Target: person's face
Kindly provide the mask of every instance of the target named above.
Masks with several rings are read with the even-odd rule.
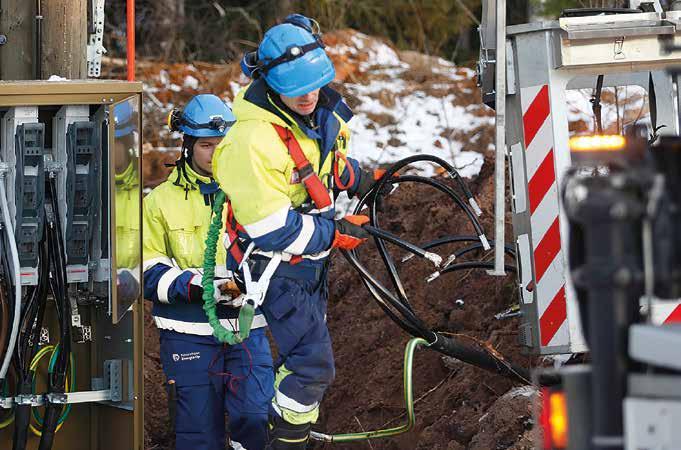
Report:
[[[206,176],[212,176],[212,157],[216,147],[221,141],[223,137],[206,137],[204,138],[198,138],[193,147],[192,162],[192,166],[195,171],[201,175]]]
[[[116,139],[114,142],[114,154],[115,170],[116,174],[120,174],[124,172],[128,167],[130,163],[131,159],[131,149],[134,144],[127,136],[125,137]]]
[[[279,96],[284,104],[293,111],[300,115],[307,116],[313,112],[317,105],[319,97],[319,88],[302,96],[293,97],[289,97],[282,95]]]

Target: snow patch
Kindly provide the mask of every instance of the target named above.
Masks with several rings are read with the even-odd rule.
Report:
[[[197,90],[199,89],[200,84],[198,79],[190,75],[187,75],[184,80],[183,86],[190,89]]]
[[[532,386],[521,386],[511,389],[502,396],[508,398],[527,397],[531,397],[537,393],[537,389]]]

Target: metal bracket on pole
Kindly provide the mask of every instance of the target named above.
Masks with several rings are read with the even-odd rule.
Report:
[[[495,244],[494,248],[495,260],[494,269],[488,272],[491,276],[505,276],[504,261],[505,229],[505,133],[506,97],[506,0],[496,0],[496,53],[495,76],[495,144],[496,155],[495,162]]]
[[[94,33],[90,34],[87,47],[87,55],[88,77],[99,77],[101,73],[101,60],[103,55],[107,52],[102,43],[103,39],[105,15],[104,12],[104,4],[105,0],[91,0],[93,3],[93,17]]]

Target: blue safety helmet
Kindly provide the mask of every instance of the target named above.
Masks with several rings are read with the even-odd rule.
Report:
[[[209,137],[224,137],[229,129],[235,123],[236,118],[229,107],[218,97],[212,94],[201,94],[193,97],[182,110],[178,109],[172,110],[168,118],[168,125],[171,131],[178,131],[182,133],[186,136],[191,136],[196,138]]]
[[[116,138],[118,138],[129,135],[135,130],[137,129],[136,116],[134,112],[130,101],[125,101],[114,106],[114,134]]]
[[[324,45],[319,34],[313,32],[311,19],[296,13],[287,17],[286,22],[273,27],[267,31],[257,50],[256,57],[245,58],[242,62],[242,71],[246,67],[250,72],[250,76],[263,76],[269,86],[278,93],[290,97],[294,97],[304,95],[329,83],[335,78],[335,70],[332,62],[324,50]]]

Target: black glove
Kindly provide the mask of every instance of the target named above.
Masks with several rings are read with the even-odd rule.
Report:
[[[355,193],[355,196],[360,199],[364,197],[385,174],[385,170],[376,169],[372,171],[360,169],[360,178],[358,187]],[[377,193],[376,202],[377,210],[382,211],[383,209],[383,197],[388,195],[392,192],[393,186],[391,180],[388,180]],[[395,173],[392,178],[397,177]]]

